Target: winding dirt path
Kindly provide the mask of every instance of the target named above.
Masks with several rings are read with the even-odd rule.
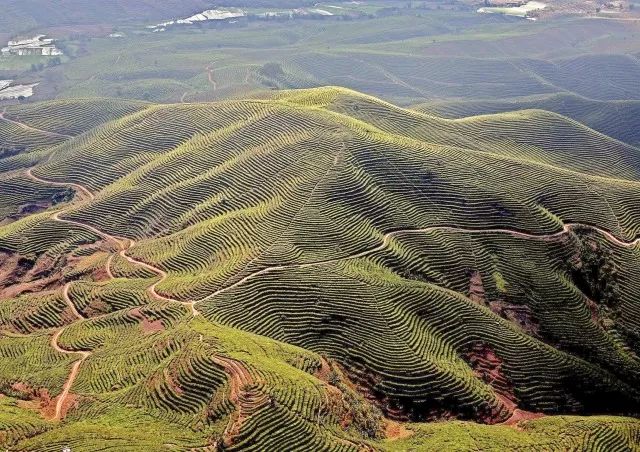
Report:
[[[74,316],[78,319],[81,320],[85,319],[85,317],[79,313],[70,298],[69,294],[69,290],[72,283],[73,282],[67,282],[64,287],[63,290],[63,297],[65,301],[69,307]]]
[[[59,215],[66,212],[68,208],[52,214],[52,219],[85,228],[106,240],[115,243],[120,255],[129,262],[155,273],[160,278],[146,289],[152,297],[162,301],[179,303],[189,307],[193,316],[200,315],[195,305],[228,291],[258,276],[280,270],[306,268],[360,258],[385,249],[397,235],[413,233],[427,233],[437,231],[446,231],[479,234],[501,233],[520,238],[547,241],[553,241],[577,228],[586,228],[596,231],[618,246],[630,248],[640,243],[640,237],[630,241],[621,240],[608,231],[591,225],[576,223],[565,223],[560,231],[548,234],[538,234],[502,228],[477,229],[452,226],[435,226],[418,229],[404,229],[392,231],[383,235],[381,243],[377,246],[351,255],[308,263],[272,266],[252,273],[232,284],[222,288],[199,300],[191,301],[182,301],[162,296],[156,292],[156,287],[167,278],[167,273],[161,269],[127,255],[126,251],[133,247],[135,242],[129,239],[119,239],[92,226],[81,222],[60,218]],[[247,390],[255,383],[252,376],[243,364],[230,358],[214,355],[213,360],[224,369],[231,379],[229,398],[237,408],[236,415],[231,418],[223,434],[224,445],[232,444],[234,437],[239,431],[244,421],[254,413],[269,403],[269,397],[261,391],[254,388]],[[79,359],[73,363],[70,373],[56,402],[55,420],[61,420],[64,410],[72,386],[83,362],[90,356],[92,352],[66,350],[59,345],[58,340],[66,327],[62,327],[54,334],[51,341],[52,348],[61,353],[80,355]],[[25,172],[29,178],[43,183],[71,187],[82,193],[81,203],[95,199],[94,195],[87,189],[79,184],[48,181],[32,174],[30,169]],[[508,425],[517,425],[519,421],[532,418],[536,414],[514,409],[512,416],[504,423]],[[63,292],[63,297],[73,313],[79,319],[84,319],[72,303],[68,295],[70,283],[66,283]],[[108,277],[113,278],[110,268],[113,255],[106,262]]]
[[[85,351],[74,351],[65,349],[60,346],[58,342],[59,338],[66,328],[65,326],[54,333],[51,340],[51,346],[59,353],[75,355],[80,355],[79,359],[73,363],[72,368],[63,386],[63,391],[56,397],[56,408],[53,420],[61,420],[66,403],[72,386],[76,378],[82,364],[91,354],[91,352]]]
[[[208,65],[207,64],[206,68],[208,80],[209,82],[212,86],[214,92],[217,88],[217,84],[213,77],[213,73],[214,69],[212,67],[214,63],[212,63]]]
[[[110,254],[107,260],[105,267],[106,273],[108,278],[111,280],[115,279],[115,278],[111,270],[111,267],[114,255],[112,254]]]
[[[59,337],[66,330],[66,326],[56,331],[52,337],[51,342],[51,346],[59,353],[74,355],[80,355],[79,359],[73,363],[71,370],[63,386],[62,392],[57,396],[54,416],[53,420],[60,420],[63,416],[63,410],[73,384],[79,371],[81,365],[91,354],[91,352],[85,351],[75,351],[62,348],[59,344]],[[85,319],[77,310],[69,296],[69,289],[72,283],[68,282],[64,287],[63,292],[63,298],[73,314],[79,320]]]
[[[33,175],[32,170],[34,168],[29,168],[26,172],[27,177],[37,182],[42,183],[49,185],[64,187],[70,187],[75,189],[81,193],[82,201],[84,201],[85,196],[89,201],[94,199],[96,197],[90,191],[83,186],[78,184],[52,181],[42,179],[37,176]]]
[[[64,209],[53,214],[51,218],[57,221],[77,226],[89,230],[106,241],[114,243],[119,251],[120,255],[129,262],[133,264],[144,268],[158,275],[161,278],[153,284],[147,289],[151,296],[161,301],[179,303],[188,306],[193,316],[199,315],[199,313],[195,308],[194,303],[190,301],[185,302],[160,295],[156,290],[157,285],[163,282],[168,276],[166,272],[159,268],[129,256],[125,252],[135,245],[135,241],[128,239],[120,239],[114,236],[85,223],[60,217],[60,215],[65,213],[68,209]],[[26,173],[29,178],[39,182],[53,185],[71,187],[81,192],[85,198],[81,202],[92,201],[95,197],[90,191],[81,185],[73,183],[54,182],[46,180],[34,175],[31,167]],[[107,262],[107,274],[113,278],[110,268],[113,257],[111,254]]]
[[[194,317],[200,314],[196,309],[193,301],[183,301],[163,296],[156,291],[156,287],[168,277],[167,273],[163,270],[147,263],[136,259],[126,254],[126,251],[136,243],[132,240],[129,240],[127,245],[122,248],[119,253],[124,259],[133,264],[144,268],[154,273],[160,277],[157,281],[147,288],[147,290],[152,297],[162,301],[182,304],[189,307],[191,313]]]
[[[5,116],[6,112],[6,106],[0,113],[0,120],[11,123],[29,131],[47,135],[52,136],[67,138],[73,138],[74,136],[45,130],[36,128],[15,120],[10,119]]]
[[[60,214],[67,212],[68,208],[56,212],[51,216],[53,220],[78,226],[89,230],[106,241],[114,243],[121,256],[131,263],[145,268],[160,276],[160,279],[147,289],[151,296],[162,301],[174,302],[189,306],[191,313],[195,316],[199,314],[192,302],[183,302],[162,296],[156,292],[156,286],[166,279],[167,275],[163,270],[126,255],[126,251],[134,245],[135,241],[126,239],[119,239],[88,224],[68,219],[60,218]],[[80,366],[92,353],[88,351],[80,351],[68,350],[60,346],[59,338],[68,326],[56,330],[51,339],[51,345],[57,352],[72,355],[77,355],[81,357],[73,363],[71,370],[63,386],[62,392],[57,396],[55,413],[53,419],[59,421],[64,416],[71,389],[79,372]],[[35,181],[46,184],[73,188],[81,194],[79,203],[90,202],[96,198],[85,186],[73,183],[65,183],[46,180],[34,175],[30,167],[26,172],[27,177]],[[63,288],[63,298],[73,314],[79,320],[85,319],[76,308],[69,296],[69,290],[72,283],[68,281]],[[115,279],[110,267],[114,256],[112,253],[106,261],[106,273],[110,279]]]
[[[203,298],[192,303],[197,304],[210,299],[241,285],[254,278],[271,272],[292,269],[301,269],[365,257],[376,252],[384,250],[394,237],[402,234],[417,233],[427,233],[437,231],[459,232],[477,234],[500,233],[526,239],[546,241],[553,241],[577,228],[585,228],[596,231],[603,235],[610,241],[619,246],[629,248],[636,246],[640,241],[640,237],[628,242],[619,239],[609,231],[590,225],[578,223],[565,223],[560,231],[548,234],[537,234],[502,228],[496,228],[478,229],[452,226],[435,226],[419,229],[404,229],[392,231],[385,234],[380,245],[351,255],[306,263],[272,266],[251,273],[230,285],[219,289]]]

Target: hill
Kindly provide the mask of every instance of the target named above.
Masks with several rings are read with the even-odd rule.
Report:
[[[65,54],[60,65],[34,57],[1,59],[0,66],[3,78],[24,84],[37,83],[34,99],[92,97],[114,97],[158,102],[198,102],[248,98],[264,91],[338,85],[369,94],[400,105],[448,101],[512,101],[520,97],[531,108],[545,108],[544,98],[554,95],[575,96],[619,105],[621,101],[638,100],[640,36],[635,22],[568,17],[534,22],[494,15],[480,14],[459,3],[440,8],[429,2],[400,2],[389,0],[358,6],[362,13],[354,18],[340,14],[313,19],[300,17],[290,20],[266,20],[255,17],[265,11],[262,7],[245,8],[252,16],[229,23],[217,21],[153,32],[144,26],[187,15],[171,13],[160,19],[144,20],[141,13],[131,14],[138,22],[106,22],[118,27],[119,39],[89,30],[73,32],[63,27],[49,31]],[[144,9],[145,2],[125,2],[132,7]],[[531,104],[534,99],[541,99],[541,105]],[[33,31],[45,33],[48,29],[38,28]],[[101,2],[112,5],[120,2]]]
[[[563,94],[556,94],[547,96],[495,101],[452,101],[430,102],[411,107],[421,112],[448,118],[460,118],[484,114],[491,114],[536,108],[554,112],[571,118],[588,126],[593,129],[634,146],[640,146],[640,101],[597,101],[573,95]]]
[[[638,447],[638,416],[640,375],[639,230],[640,151],[559,114],[534,109],[451,120],[410,110],[350,90],[332,87],[271,93],[260,99],[166,105],[99,100],[68,100],[8,107],[0,124],[0,136],[11,136],[12,148],[0,160],[0,263],[0,384],[4,443],[13,450],[88,450],[97,445],[140,450],[212,446],[233,449],[275,450],[285,444],[297,450],[460,448],[473,443],[480,449]],[[71,128],[58,111],[70,118],[100,111]]]

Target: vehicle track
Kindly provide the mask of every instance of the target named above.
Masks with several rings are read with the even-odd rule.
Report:
[[[561,231],[548,234],[537,234],[502,228],[493,228],[479,229],[451,226],[435,226],[419,229],[402,229],[389,232],[384,235],[381,244],[373,248],[347,256],[305,263],[274,266],[267,267],[249,274],[231,285],[221,288],[209,295],[192,303],[197,304],[210,299],[241,285],[258,276],[276,271],[292,269],[301,269],[365,257],[376,252],[384,250],[396,235],[414,233],[427,233],[437,231],[459,232],[476,234],[501,233],[521,238],[546,241],[552,241],[568,233],[573,229],[580,228],[587,228],[598,232],[603,235],[610,241],[619,246],[629,248],[640,243],[640,237],[628,242],[619,239],[610,232],[592,225],[577,223],[565,223]]]
[[[214,69],[212,69],[212,67],[214,63],[212,63],[205,67],[207,73],[208,81],[212,86],[212,88],[214,92],[217,88],[217,84],[213,77],[213,73]]]
[[[81,365],[91,354],[91,352],[85,351],[78,351],[68,350],[60,346],[58,341],[60,336],[65,330],[66,326],[56,331],[52,337],[51,342],[51,346],[59,353],[75,355],[80,355],[80,358],[72,364],[72,368],[63,386],[63,389],[56,399],[56,405],[53,420],[59,420],[62,418],[62,413],[64,405],[68,397],[71,388],[77,376]],[[63,292],[63,298],[73,314],[79,320],[85,319],[76,309],[69,296],[69,289],[72,282],[68,282],[64,287]]]
[[[91,352],[85,351],[78,351],[68,350],[61,347],[58,342],[59,337],[67,327],[63,327],[55,332],[51,340],[51,345],[57,352],[65,354],[80,355],[79,359],[73,363],[72,368],[63,386],[63,389],[56,399],[56,408],[53,420],[61,420],[64,405],[69,395],[70,390],[76,378],[82,364],[91,354]]]
[[[85,228],[108,241],[115,243],[120,255],[129,262],[144,268],[161,277],[147,289],[151,296],[162,301],[174,302],[189,306],[193,316],[200,315],[195,305],[232,289],[258,276],[280,270],[303,268],[334,263],[364,257],[386,248],[394,237],[403,234],[442,231],[469,233],[501,233],[527,239],[550,241],[555,240],[576,228],[587,228],[598,232],[618,246],[630,248],[640,243],[640,237],[630,241],[622,241],[610,232],[592,225],[577,223],[565,223],[560,231],[547,234],[537,234],[503,228],[476,229],[452,226],[435,226],[417,229],[404,229],[392,231],[384,234],[380,245],[351,255],[308,263],[274,266],[268,267],[250,274],[230,285],[220,289],[199,300],[189,301],[182,301],[162,296],[156,292],[156,286],[167,278],[167,273],[162,269],[128,256],[125,252],[136,244],[131,239],[119,239],[92,226],[78,221],[60,218],[60,214],[65,213],[67,209],[53,213],[52,219]],[[228,443],[239,430],[244,420],[263,407],[269,399],[262,391],[247,391],[247,386],[252,386],[254,380],[244,365],[236,360],[218,355],[214,355],[213,360],[224,369],[231,379],[230,399],[238,409],[236,419],[230,419],[223,435],[223,442]],[[74,362],[70,373],[57,400],[55,415],[55,420],[60,420],[66,399],[82,364],[92,352],[66,350],[59,345],[58,340],[66,327],[62,327],[54,334],[51,341],[52,347],[60,353],[80,355],[80,359]],[[87,189],[79,184],[48,181],[32,174],[31,168],[25,172],[29,178],[38,182],[75,188],[85,196],[82,202],[94,200],[94,195]],[[70,283],[66,284],[63,293],[64,299],[76,317],[84,319],[70,300],[68,293]],[[113,254],[107,261],[107,274],[112,278],[110,267]]]
[[[156,292],[155,287],[167,278],[167,274],[163,270],[146,263],[137,260],[127,255],[126,251],[133,246],[135,242],[127,239],[121,240],[92,226],[78,221],[60,218],[60,214],[65,213],[68,209],[64,209],[55,213],[50,217],[56,221],[78,226],[89,230],[106,241],[114,243],[121,256],[131,263],[145,268],[160,276],[160,279],[150,286],[147,290],[152,297],[163,301],[176,302],[190,307],[191,314],[195,316],[199,314],[192,302],[184,302],[161,296]],[[80,355],[80,359],[74,362],[70,372],[63,386],[62,392],[57,396],[54,420],[61,420],[65,403],[82,364],[92,353],[88,351],[80,351],[68,350],[60,346],[58,341],[61,334],[66,330],[67,326],[57,330],[52,337],[50,346],[60,353],[74,355]],[[38,182],[59,186],[71,187],[82,193],[80,202],[87,202],[96,198],[88,189],[81,185],[73,183],[66,183],[50,181],[40,178],[32,174],[32,167],[26,171],[27,177]],[[70,281],[63,287],[63,298],[75,317],[79,320],[86,319],[77,310],[69,296]],[[113,255],[112,253],[106,261],[106,273],[110,279],[115,279],[111,270]]]

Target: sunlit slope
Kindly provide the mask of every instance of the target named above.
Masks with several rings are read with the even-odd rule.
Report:
[[[635,146],[640,145],[640,101],[596,101],[573,95],[563,94],[498,101],[454,101],[432,102],[418,105],[411,107],[424,113],[451,118],[460,118],[484,114],[497,113],[535,108],[552,111],[574,119],[604,134]]]
[[[70,188],[45,184],[33,180],[24,173],[24,169],[49,159],[53,153],[57,152],[58,145],[90,129],[117,118],[131,114],[148,106],[148,104],[141,102],[104,99],[75,99],[71,100],[57,100],[33,104],[24,104],[8,106],[2,110],[0,120],[0,194],[0,222],[8,218],[15,219],[41,210],[49,205],[71,200],[73,192]]]
[[[516,111],[499,114],[468,117],[457,120],[447,120],[439,117],[422,114],[396,107],[373,97],[340,88],[324,88],[311,90],[291,91],[272,95],[286,102],[326,109],[366,123],[388,133],[431,143],[459,147],[512,157],[523,160],[548,164],[597,176],[605,176],[615,178],[637,178],[640,159],[640,152],[629,145],[620,143],[577,122],[549,111],[535,110]]]
[[[366,44],[367,52],[362,52],[344,45],[337,51],[299,51],[285,57],[275,56],[272,60],[282,59],[283,72],[268,79],[281,89],[329,85],[342,86],[402,103],[415,103],[416,99],[489,100],[517,97],[566,93],[599,100],[639,100],[640,96],[637,86],[640,78],[640,64],[634,56],[591,53],[585,55],[556,58],[517,56],[521,51],[506,43],[507,49],[500,49],[501,44],[481,39],[470,39],[441,44],[441,49],[433,50],[431,39],[423,37],[413,40],[379,44],[371,36],[358,41],[358,36],[353,37],[356,44]],[[524,48],[530,47],[532,55],[555,40],[545,33],[516,38]],[[556,40],[561,42],[568,38],[564,35]],[[585,32],[586,26],[575,33]]]
[[[77,135],[99,125],[114,119],[131,114],[148,106],[146,102],[125,100],[90,98],[76,98],[70,99],[56,100],[32,104],[15,105],[7,107],[4,115],[9,119],[22,123],[28,126],[63,135]]]
[[[563,223],[588,223],[627,241],[637,237],[640,158],[636,149],[559,115],[536,110],[450,121],[405,110],[351,91],[329,88],[284,93],[273,99],[149,107],[96,128],[55,148],[50,161],[32,171],[45,180],[78,183],[92,190],[97,198],[62,215],[109,233],[137,240],[130,254],[169,272],[157,290],[180,300],[195,300],[206,318],[300,346],[338,360],[391,418],[423,419],[448,413],[474,419],[506,419],[509,401],[531,411],[630,414],[639,406],[639,320],[636,247],[612,244],[600,231],[563,230]],[[579,263],[594,258],[589,252],[615,263],[616,274],[596,275],[603,283],[592,285]]]

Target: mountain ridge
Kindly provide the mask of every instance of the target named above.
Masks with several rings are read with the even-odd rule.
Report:
[[[417,114],[343,89],[327,88],[280,93],[272,99],[178,105],[119,107],[100,124],[58,145],[59,138],[44,134],[41,139],[51,144],[21,151],[0,161],[0,183],[21,186],[42,209],[0,226],[0,246],[5,262],[25,257],[34,267],[1,287],[15,294],[0,315],[0,328],[24,334],[24,345],[42,354],[50,335],[61,350],[86,353],[63,399],[83,401],[66,413],[66,428],[79,428],[81,413],[156,413],[156,421],[200,426],[189,434],[222,436],[228,445],[268,447],[256,432],[291,421],[297,426],[281,434],[304,435],[326,443],[394,447],[376,442],[386,417],[416,430],[414,441],[431,428],[425,420],[455,417],[489,423],[506,422],[518,409],[548,415],[521,425],[573,425],[555,414],[632,414],[640,399],[637,329],[640,313],[634,301],[639,286],[635,197],[640,167],[635,149],[556,115],[533,113],[482,118],[483,131],[473,140],[474,128],[455,128],[460,123]],[[567,139],[589,144],[590,161],[562,160],[543,139],[534,145],[521,142],[523,125],[545,118]],[[597,286],[587,270],[593,258],[612,264],[618,271],[599,270]],[[42,293],[31,293],[24,284],[37,283],[44,270],[50,280]],[[337,390],[349,401],[341,408],[320,400]],[[39,118],[34,105],[27,125],[44,129],[48,113]],[[26,368],[15,374],[34,388],[42,384]],[[242,390],[231,359],[248,368]],[[20,210],[23,197],[3,198],[1,205]],[[337,432],[345,409],[354,429]],[[261,345],[250,353],[241,351],[249,337]],[[9,359],[0,343],[0,378]],[[60,391],[62,374],[48,382],[51,392]],[[260,347],[290,351],[274,353],[271,365]],[[556,160],[542,166],[517,155]],[[309,385],[310,395],[290,378],[294,374]],[[629,180],[592,176],[608,165],[608,174]],[[327,431],[313,430],[324,412]],[[66,189],[87,193],[70,202]],[[593,209],[595,188],[602,198],[600,210]],[[0,131],[21,126],[0,121]],[[44,330],[31,318],[47,317]],[[126,373],[128,359],[136,362],[133,374]],[[6,117],[21,118],[17,106]],[[126,342],[131,351],[123,357],[121,344]],[[495,146],[503,155],[481,151]],[[198,381],[217,381],[206,389]],[[55,193],[66,197],[53,206]],[[36,306],[33,312],[13,306]],[[2,378],[3,389],[15,383]],[[0,341],[19,341],[9,334]],[[107,411],[99,400],[113,404]]]

